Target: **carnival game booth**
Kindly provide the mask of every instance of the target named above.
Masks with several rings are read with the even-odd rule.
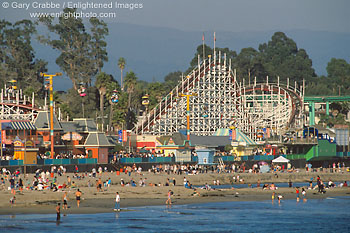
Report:
[[[14,151],[14,157],[12,157],[16,160],[23,160],[23,164],[37,164],[37,154],[39,150],[38,148],[35,148],[35,145],[33,141],[29,140],[25,140],[23,141],[17,137],[14,141],[13,139]]]
[[[99,164],[100,163],[104,163],[104,164],[108,163],[108,161],[109,149],[114,147],[114,145],[110,144],[106,136],[103,132],[90,132],[87,137],[84,144],[85,145],[77,146],[85,149],[89,158],[96,158]]]
[[[83,146],[90,132],[97,132],[97,128],[96,124],[93,119],[87,118],[76,118],[78,119],[73,119],[73,121],[61,122],[61,125],[63,129],[61,139],[64,143],[66,147],[61,150],[64,150],[64,153],[81,154],[86,154],[86,151],[85,151]]]
[[[3,155],[10,155],[10,156],[14,155],[13,159],[20,160],[20,151],[19,147],[24,147],[24,142],[28,141],[29,148],[36,148],[37,143],[38,144],[36,131],[36,127],[29,121],[7,120],[1,120],[1,135],[0,139],[1,143],[1,147],[3,148]],[[20,142],[22,143],[15,143],[15,141]]]
[[[193,162],[192,154],[191,151],[195,148],[191,143],[191,141],[184,140],[180,139],[182,135],[174,134],[173,136],[169,138],[169,140],[164,142],[165,144],[166,145],[157,146],[157,150],[160,150],[164,152],[166,151],[168,155],[168,156],[164,158],[168,162]],[[175,158],[169,156],[170,154],[174,154]],[[176,140],[179,144],[175,143],[174,137]]]
[[[201,148],[203,149],[196,149],[196,151],[198,158],[198,164],[201,165],[213,165],[214,163],[214,156],[215,150],[206,148]]]
[[[42,154],[50,150],[51,143],[50,130],[50,112],[48,111],[39,111],[37,116],[34,121],[34,124],[37,130],[39,152],[40,150]],[[61,139],[61,135],[63,131],[63,129],[60,123],[57,119],[55,115],[53,115],[54,147],[55,154],[56,152],[56,155],[59,149],[60,148],[64,148],[65,146]]]
[[[236,155],[238,158],[242,156],[251,155],[253,154],[253,150],[258,147],[257,143],[237,128],[233,129],[222,128],[217,130],[214,134],[214,136],[223,136],[230,137],[230,142],[229,144],[233,146],[232,154]]]

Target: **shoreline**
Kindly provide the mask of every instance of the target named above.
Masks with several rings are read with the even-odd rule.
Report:
[[[135,173],[130,176],[123,174],[118,176],[114,173],[103,173],[100,180],[104,181],[110,177],[113,185],[102,192],[97,192],[94,181],[98,179],[89,177],[81,180],[73,179],[83,194],[80,208],[77,208],[74,194],[76,189],[66,189],[68,196],[68,210],[63,210],[61,205],[61,215],[67,214],[82,214],[105,213],[113,212],[115,201],[115,192],[118,191],[121,198],[121,205],[122,211],[128,211],[128,208],[165,205],[169,189],[174,192],[172,199],[173,205],[181,205],[203,203],[244,201],[264,201],[271,200],[272,192],[283,195],[282,203],[286,200],[296,199],[295,188],[287,188],[283,187],[276,190],[262,190],[263,183],[275,183],[277,187],[280,182],[284,183],[291,179],[293,183],[304,182],[308,183],[309,177],[317,177],[319,174],[325,183],[330,179],[335,182],[340,181],[350,181],[350,173],[338,173],[334,174],[330,173],[278,173],[278,178],[273,174],[257,174],[241,173],[240,176],[244,179],[246,184],[255,184],[259,180],[261,181],[261,188],[245,188],[225,189],[207,190],[196,188],[200,196],[193,196],[193,189],[187,189],[182,185],[184,177],[194,185],[213,184],[213,180],[220,180],[220,184],[232,184],[232,177],[237,174],[226,173],[222,174],[212,173],[195,175],[153,174],[145,172],[142,176]],[[16,194],[16,203],[11,207],[9,200],[11,197],[10,191],[3,189],[0,193],[0,215],[35,214],[56,214],[55,209],[57,202],[62,203],[63,191],[53,192],[49,190],[40,191],[26,190],[21,194]],[[324,199],[329,197],[346,196],[350,196],[350,187],[338,187],[327,189],[325,194],[320,194],[315,190],[306,189],[306,199]],[[120,179],[128,180],[133,179],[137,184],[140,178],[147,178],[148,183],[156,184],[165,182],[167,178],[171,179],[176,178],[177,186],[169,186],[123,187],[120,186]],[[58,177],[58,181],[60,184],[66,181],[68,175],[72,178],[72,174],[66,174],[66,176]],[[92,181],[93,187],[87,187],[88,180]],[[274,202],[278,203],[277,198]]]
[[[183,198],[179,197],[172,198],[172,205],[178,205],[197,204],[223,202],[239,202],[262,201],[271,201],[271,197],[273,190],[263,190],[255,188],[244,188],[240,189],[213,190],[206,192],[201,192],[200,189],[201,196]],[[79,208],[76,207],[75,201],[68,201],[68,210],[61,210],[61,215],[76,214],[84,214],[109,213],[113,212],[114,202],[114,198],[93,198],[86,200],[82,200]],[[16,204],[13,206],[1,206],[0,211],[0,215],[42,214],[55,214],[55,208],[57,201],[53,200],[49,200],[38,204]],[[159,206],[165,206],[166,197],[161,198],[121,198],[121,207],[122,211],[129,211],[129,208],[136,207]],[[350,187],[344,187],[342,188],[334,188],[326,190],[325,194],[317,193],[317,190],[307,190],[307,199],[321,199],[350,196]],[[278,194],[284,195],[282,200],[291,200],[296,199],[295,188],[281,188],[274,191]],[[299,202],[303,202],[302,197]],[[278,199],[275,199],[275,203],[277,203]]]

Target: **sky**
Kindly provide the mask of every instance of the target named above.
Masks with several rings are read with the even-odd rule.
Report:
[[[315,37],[306,38],[309,34],[305,32],[299,38],[296,34],[292,39],[297,38],[297,45],[306,49],[314,63],[317,73],[325,76],[327,63],[332,57],[343,58],[349,61],[348,51],[350,51],[346,38],[350,33],[350,15],[348,11],[350,7],[350,0],[0,0],[0,18],[12,22],[24,19],[30,19],[35,20],[35,13],[60,13],[66,6],[77,7],[77,12],[85,14],[85,21],[93,14],[107,16],[100,19],[108,23],[110,34],[107,38],[109,60],[102,70],[117,77],[119,73],[116,67],[117,60],[121,55],[127,59],[126,72],[132,69],[139,75],[140,79],[151,81],[155,79],[161,81],[166,74],[178,70],[186,70],[196,47],[201,41],[202,32],[206,33],[206,43],[212,45],[214,31],[217,31],[217,47],[228,47],[239,52],[242,47],[256,47],[261,43],[267,42],[275,31],[305,30],[325,33],[319,35],[325,35],[322,41],[314,40]],[[48,61],[48,70],[52,72],[61,72],[60,68],[54,63],[59,53],[34,41],[33,42],[37,57]],[[68,77],[62,77],[61,81],[54,85],[59,89],[65,90],[71,86],[71,82]],[[246,35],[256,35],[253,39]],[[342,40],[338,40],[339,32]],[[134,5],[134,9],[129,8]]]
[[[205,31],[212,30],[237,32],[242,31],[290,30],[295,29],[301,29],[327,31],[342,32],[350,32],[350,14],[347,13],[350,8],[350,1],[346,0],[123,0],[121,1],[111,0],[10,0],[1,0],[0,13],[0,18],[11,21],[15,21],[25,18],[30,18],[30,13],[41,11],[42,12],[57,12],[62,10],[63,4],[82,3],[112,3],[112,9],[88,9],[82,12],[106,13],[111,12],[116,13],[115,17],[104,18],[108,22],[119,22],[150,26],[175,28],[178,29],[192,31]],[[142,4],[142,8],[133,10],[127,9],[115,8],[116,3],[127,3]],[[56,9],[52,5],[46,6],[46,9],[39,9],[39,3],[49,3],[60,4]],[[20,9],[25,3],[30,5],[28,9]],[[8,8],[4,8],[8,2]]]

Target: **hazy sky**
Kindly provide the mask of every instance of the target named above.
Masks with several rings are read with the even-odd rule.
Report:
[[[143,5],[142,9],[116,9],[115,6],[116,1],[111,0],[50,0],[54,3],[60,4],[60,9],[41,10],[41,12],[55,11],[56,12],[62,10],[62,5],[70,2],[79,3],[113,3],[113,9],[107,9],[103,10],[95,9],[88,9],[83,12],[116,12],[116,17],[103,19],[107,21],[119,22],[153,26],[170,27],[184,30],[197,31],[248,31],[282,30],[299,29],[345,32],[350,32],[350,15],[348,12],[350,8],[350,0],[125,0],[117,1],[119,3],[138,3]],[[20,5],[16,3],[51,2],[47,0],[1,0],[0,11],[0,18],[13,21],[25,18],[29,18],[29,13],[39,11],[31,5],[28,10],[22,9],[13,9]],[[7,1],[10,5],[6,10],[2,4]]]

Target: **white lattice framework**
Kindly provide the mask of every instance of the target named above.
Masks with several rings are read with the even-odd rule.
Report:
[[[186,128],[186,98],[179,97],[180,93],[187,94],[197,93],[197,96],[190,97],[190,130],[191,134],[202,135],[211,135],[221,128],[228,128],[235,126],[255,140],[258,132],[263,128],[269,128],[272,135],[282,135],[289,127],[302,127],[303,123],[303,107],[304,85],[299,89],[296,82],[294,87],[289,86],[289,80],[286,85],[279,83],[279,77],[277,83],[269,83],[267,78],[265,83],[256,83],[256,78],[253,85],[247,85],[237,82],[236,74],[231,68],[231,61],[226,62],[226,54],[223,58],[220,53],[218,55],[201,62],[198,56],[198,65],[187,77],[183,77],[181,83],[166,96],[162,99],[160,103],[145,116],[141,120],[134,130],[139,134],[168,135]]]
[[[23,94],[21,89],[19,90],[13,90],[9,91],[5,85],[5,89],[1,89],[0,104],[1,109],[0,112],[0,119],[5,120],[26,120],[33,121],[35,117],[37,110],[34,106],[34,92],[30,102],[30,98],[29,98]]]
[[[216,55],[200,63],[200,58],[198,58],[198,65],[187,77],[183,77],[182,82],[174,89],[153,109],[149,113],[136,128],[138,134],[148,133],[158,135],[165,135],[186,128],[186,98],[179,97],[180,93],[187,94],[195,93],[197,96],[190,97],[190,128],[191,134],[202,135],[211,135],[215,132],[217,128],[227,128],[232,120],[237,107],[240,104],[237,90],[238,86],[235,76],[231,68],[231,62],[226,60],[226,53],[222,56],[220,52],[217,57]]]
[[[237,116],[234,122],[239,129],[249,135],[253,140],[257,139],[258,133],[263,131],[264,128],[269,128],[271,135],[281,135],[291,128],[299,128],[303,126],[303,92],[304,84],[299,90],[296,81],[294,87],[289,86],[289,81],[287,81],[287,85],[280,84],[279,77],[277,83],[269,83],[267,76],[266,83],[256,84],[256,78],[253,85],[244,85],[240,88],[242,105],[238,112]]]

